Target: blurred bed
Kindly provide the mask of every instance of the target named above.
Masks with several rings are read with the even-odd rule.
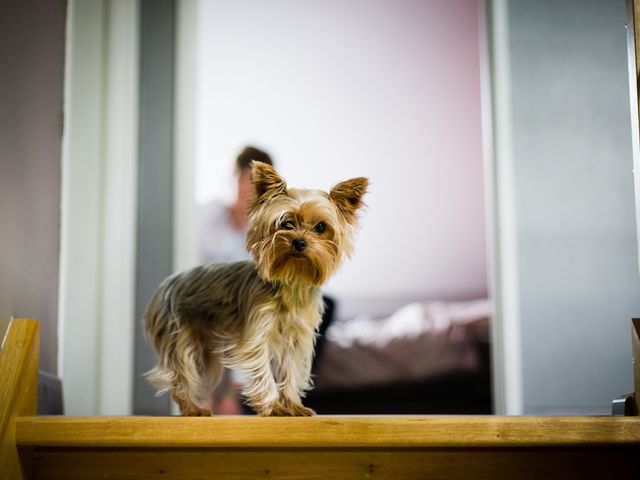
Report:
[[[485,299],[465,302],[426,302],[406,304],[387,316],[360,315],[346,320],[328,321],[318,344],[314,367],[315,387],[304,402],[321,414],[492,414],[489,339],[491,304]],[[329,317],[333,316],[333,304],[329,303]]]

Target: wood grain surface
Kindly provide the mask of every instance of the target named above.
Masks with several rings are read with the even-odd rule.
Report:
[[[17,319],[11,321],[4,338],[0,352],[0,436],[1,440],[0,451],[0,478],[21,478],[29,475],[29,462],[21,462],[16,448],[15,429],[16,420],[18,416],[35,415],[37,411],[37,399],[39,344],[39,325],[37,321],[25,319]]]
[[[306,450],[292,449],[226,451],[218,449],[186,450],[98,450],[94,449],[39,451],[34,452],[34,479],[60,480],[109,478],[120,479],[208,479],[215,478],[236,480],[255,479],[320,479],[324,480],[375,479],[403,480],[410,479],[444,479],[448,480],[469,479],[587,479],[632,478],[637,467],[638,449],[586,449],[564,448],[518,449],[444,449],[411,450],[403,449],[388,451],[378,449],[362,450]]]
[[[315,448],[376,447],[389,448],[440,447],[478,447],[640,445],[640,417],[521,417],[465,416],[403,417],[395,416],[365,417],[237,417],[23,417],[16,421],[16,442],[21,446],[76,447],[270,447]]]

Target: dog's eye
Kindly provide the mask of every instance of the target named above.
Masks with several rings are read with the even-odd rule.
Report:
[[[280,228],[286,230],[292,230],[295,228],[293,222],[289,220],[286,220],[280,223]]]
[[[326,228],[326,224],[324,222],[320,222],[314,227],[314,231],[317,233],[321,233],[325,232]]]

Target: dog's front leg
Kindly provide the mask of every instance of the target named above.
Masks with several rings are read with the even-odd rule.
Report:
[[[271,355],[266,345],[254,351],[250,357],[242,359],[242,369],[247,375],[247,381],[241,392],[249,399],[249,403],[259,416],[269,416],[274,415],[274,409],[278,410],[278,391],[271,367]]]
[[[275,364],[280,392],[280,402],[281,410],[280,415],[299,416],[311,416],[316,414],[313,410],[304,406],[301,399],[305,391],[311,387],[311,368],[313,356],[314,341],[312,335],[308,335],[306,338],[294,340],[290,347],[277,356]]]

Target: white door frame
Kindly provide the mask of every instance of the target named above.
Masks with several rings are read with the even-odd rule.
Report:
[[[512,108],[511,101],[508,0],[487,0],[481,13],[483,23],[481,45],[483,49],[482,95],[483,99],[483,136],[485,164],[485,180],[487,223],[490,294],[494,305],[491,327],[491,340],[494,413],[500,415],[521,415],[523,411],[523,396],[518,269],[513,152],[511,141]]]
[[[176,7],[176,26],[175,89],[174,156],[174,213],[173,246],[174,272],[193,267],[198,263],[197,246],[197,215],[195,195],[197,124],[198,70],[199,53],[198,44],[198,0],[178,0]]]
[[[494,413],[501,415],[517,415],[523,413],[523,398],[516,226],[513,160],[512,155],[508,4],[507,0],[481,0],[479,4],[480,16],[483,22],[480,43],[483,50],[482,97],[488,250],[490,294],[495,307],[492,323],[492,366]],[[195,265],[197,261],[195,186],[195,164],[197,120],[196,100],[198,93],[198,0],[178,0],[177,18],[175,134],[174,269],[181,270]]]
[[[59,368],[63,381],[65,413],[69,415],[126,415],[131,413],[132,396],[136,199],[137,169],[139,1],[113,0],[71,0],[68,5],[65,80],[64,134],[63,138],[59,324]]]

